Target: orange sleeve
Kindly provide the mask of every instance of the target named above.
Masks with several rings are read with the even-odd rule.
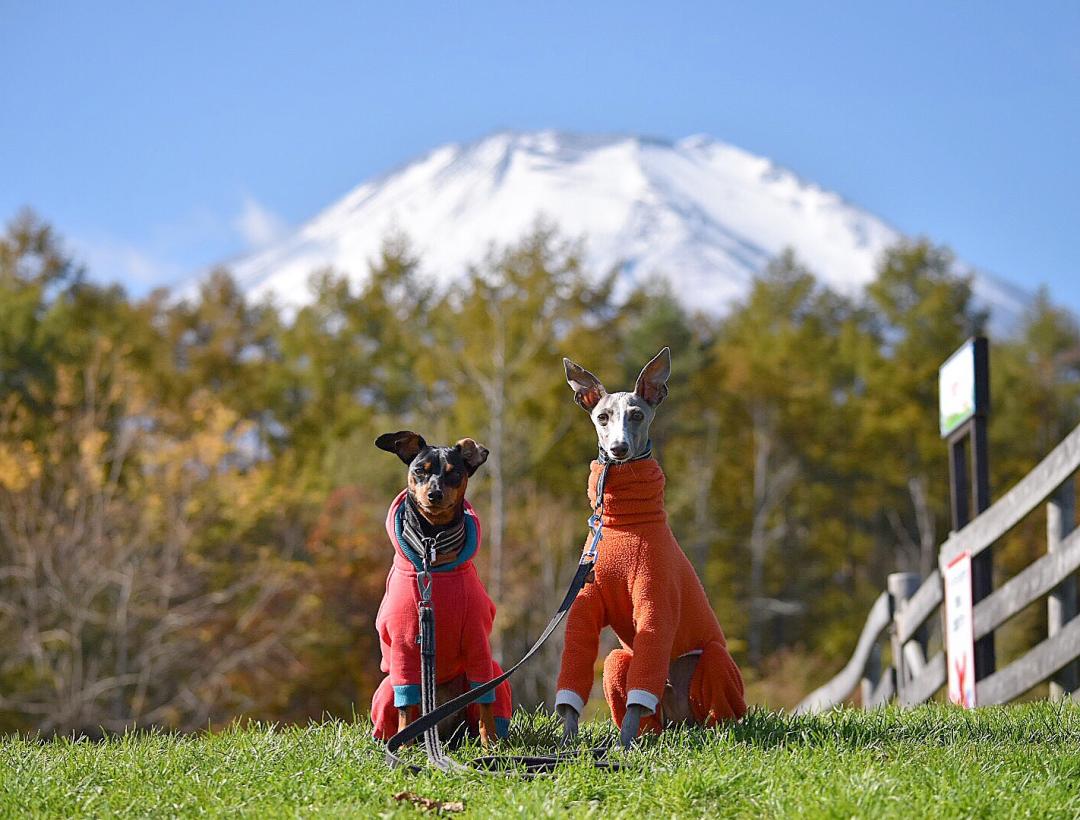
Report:
[[[568,616],[563,653],[557,688],[561,694],[557,696],[557,704],[565,691],[576,693],[582,706],[587,701],[593,685],[595,664],[598,653],[600,632],[607,624],[605,608],[596,582],[585,585],[571,606]],[[571,698],[568,702],[572,702],[580,713],[580,705]]]
[[[632,649],[633,655],[628,672],[626,686],[630,696],[628,702],[643,703],[653,709],[663,694],[669,670],[673,645],[678,624],[681,599],[679,587],[675,579],[657,567],[641,566],[637,572],[631,591],[634,609],[635,635]],[[653,698],[641,697],[641,693],[649,693]]]

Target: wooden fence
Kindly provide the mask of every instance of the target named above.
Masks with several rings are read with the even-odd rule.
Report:
[[[1077,659],[1080,655],[1080,620],[1077,616],[1077,570],[1080,566],[1080,529],[1076,529],[1076,498],[1075,475],[1080,468],[1080,429],[1079,425],[1037,466],[1002,497],[958,532],[952,532],[939,551],[939,563],[945,564],[967,550],[973,557],[992,545],[1041,504],[1047,501],[1047,553],[974,605],[973,616],[975,640],[987,635],[1042,596],[1048,597],[1048,637],[1018,659],[976,681],[976,700],[979,706],[1009,702],[1043,681],[1051,679],[1051,697],[1059,698],[1077,691],[1080,682]],[[937,569],[923,582],[916,573],[896,573],[888,577],[887,590],[874,602],[851,660],[836,677],[809,695],[797,707],[798,713],[824,710],[844,702],[861,685],[861,701],[869,709],[894,699],[904,707],[928,701],[947,681],[945,649],[927,659],[928,635],[927,623],[943,606],[943,583]],[[882,669],[882,639],[890,641],[892,662]]]

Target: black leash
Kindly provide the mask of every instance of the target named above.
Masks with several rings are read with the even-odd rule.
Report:
[[[576,755],[530,756],[486,756],[476,759],[470,767],[459,763],[446,756],[439,737],[437,724],[492,691],[535,655],[562,621],[580,591],[591,579],[602,535],[603,498],[608,469],[613,461],[601,450],[603,468],[597,483],[597,502],[588,521],[591,536],[562,602],[537,640],[521,659],[500,675],[440,705],[435,704],[436,691],[434,611],[431,600],[432,579],[430,569],[434,544],[425,544],[422,571],[416,576],[420,594],[419,611],[421,666],[421,717],[391,737],[386,746],[386,762],[393,767],[405,767],[418,774],[424,767],[409,763],[398,756],[397,750],[423,733],[425,750],[429,763],[441,771],[472,770],[498,774],[510,764],[523,768],[528,776],[550,771],[561,762],[576,759]],[[598,768],[617,769],[620,764],[604,760],[608,748],[589,749]],[[651,448],[641,458],[648,457]]]

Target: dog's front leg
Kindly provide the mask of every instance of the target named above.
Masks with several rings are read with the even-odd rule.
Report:
[[[556,707],[558,716],[563,721],[563,733],[562,742],[567,744],[572,742],[576,739],[579,729],[579,713],[570,703],[561,703]]]
[[[404,730],[413,720],[417,719],[419,712],[419,706],[407,706],[409,707],[399,708],[398,713],[398,732]]]
[[[594,668],[599,648],[600,632],[607,624],[606,610],[597,583],[586,584],[574,601],[568,614],[561,665],[556,692],[556,711],[563,724],[563,743],[571,743],[578,735],[580,718],[593,683]]]
[[[627,706],[625,715],[620,728],[620,743],[625,748],[629,748],[637,737],[639,732],[641,719],[648,710],[644,706],[637,704],[631,704]]]
[[[479,735],[482,747],[487,748],[489,744],[497,739],[494,717],[493,703],[482,703],[478,704],[479,718]]]

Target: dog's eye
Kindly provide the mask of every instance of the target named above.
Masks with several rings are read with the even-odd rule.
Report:
[[[606,413],[602,413],[597,416],[597,421],[602,425],[606,425],[609,419],[609,417]]]
[[[632,410],[629,415],[632,421],[640,421],[644,418],[644,414],[639,410]]]

